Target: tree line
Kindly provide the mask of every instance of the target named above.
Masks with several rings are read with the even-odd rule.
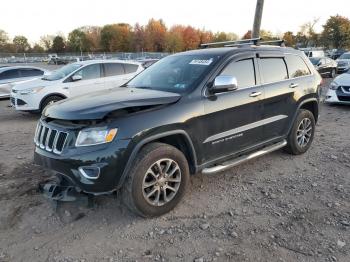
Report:
[[[133,26],[126,23],[109,24],[102,27],[94,26],[86,26],[75,29],[68,34],[67,38],[63,35],[45,35],[41,37],[39,42],[30,45],[28,39],[22,35],[17,35],[11,41],[6,32],[0,29],[0,52],[5,53],[18,53],[29,52],[36,53],[53,52],[57,53],[72,52],[177,52],[194,49],[198,48],[202,43],[217,41],[227,41],[240,39],[236,33],[218,32],[214,33],[208,30],[195,28],[191,26],[177,25],[167,28],[163,20],[150,19],[146,25],[141,25],[137,23]],[[316,33],[314,28],[318,22],[318,18],[302,25],[296,35],[291,30],[279,35],[275,35],[271,32],[266,30],[261,30],[261,36],[264,40],[285,39],[287,46],[298,47],[306,47],[345,48],[350,48],[350,22],[349,18],[338,15],[330,17],[323,26],[322,33]],[[243,35],[243,39],[251,38],[251,31],[249,30]]]

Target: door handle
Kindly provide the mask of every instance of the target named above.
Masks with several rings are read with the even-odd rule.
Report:
[[[261,92],[253,92],[248,96],[252,97],[256,97],[261,95],[263,93]]]
[[[299,87],[298,86],[298,84],[294,83],[292,83],[288,86],[291,88]]]
[[[68,87],[63,87],[62,89],[68,90],[70,88]]]

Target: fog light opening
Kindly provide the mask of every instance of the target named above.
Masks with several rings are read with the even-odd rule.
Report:
[[[100,173],[100,168],[98,167],[93,167],[89,166],[87,167],[79,167],[78,169],[82,176],[88,179],[97,179],[99,177]]]

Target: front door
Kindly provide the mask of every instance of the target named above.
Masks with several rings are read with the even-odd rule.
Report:
[[[247,57],[239,57],[228,62],[219,75],[228,75],[233,76],[237,79],[238,89],[233,91],[212,95],[208,95],[204,103],[205,118],[203,130],[206,135],[203,142],[204,156],[202,160],[205,162],[213,161],[219,157],[224,157],[238,152],[248,148],[256,144],[261,140],[262,130],[262,118],[264,93],[263,88],[259,85],[259,81],[256,76],[256,59],[249,56]]]
[[[71,97],[73,96],[77,96],[96,91],[103,90],[105,85],[103,76],[102,78],[101,75],[101,66],[98,62],[97,64],[88,65],[84,67],[78,71],[70,78],[70,82],[64,84],[64,88],[68,90]],[[74,81],[74,76],[78,76],[80,80],[76,81]]]

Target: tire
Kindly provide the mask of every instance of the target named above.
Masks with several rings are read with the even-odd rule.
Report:
[[[184,196],[189,183],[189,169],[187,160],[183,153],[173,146],[161,143],[152,143],[145,146],[137,155],[133,163],[133,166],[130,171],[122,188],[122,200],[129,210],[143,217],[157,217],[169,212],[179,203]],[[164,180],[157,170],[157,166],[161,166],[162,174],[169,180]],[[167,163],[171,163],[167,171],[165,171],[167,167]],[[169,190],[169,186],[177,191]],[[166,195],[169,201],[165,200],[164,195]],[[174,175],[168,175],[174,170]],[[159,175],[157,179],[153,174]],[[161,185],[163,189],[160,191]],[[154,194],[151,193],[155,190]]]
[[[336,75],[336,69],[333,68],[330,73],[330,75],[329,73],[330,78],[334,78]]]
[[[287,140],[287,145],[285,149],[288,153],[295,155],[299,155],[305,153],[310,147],[312,143],[314,137],[315,129],[315,119],[313,113],[308,110],[300,109],[289,134]],[[302,130],[305,126],[305,135],[302,135]],[[306,132],[310,127],[311,127],[310,131]],[[304,141],[302,137],[305,137]]]
[[[63,98],[59,96],[57,96],[53,95],[55,96],[50,96],[46,98],[45,99],[42,103],[40,108],[40,112],[41,112],[49,105],[55,102],[62,100]]]

